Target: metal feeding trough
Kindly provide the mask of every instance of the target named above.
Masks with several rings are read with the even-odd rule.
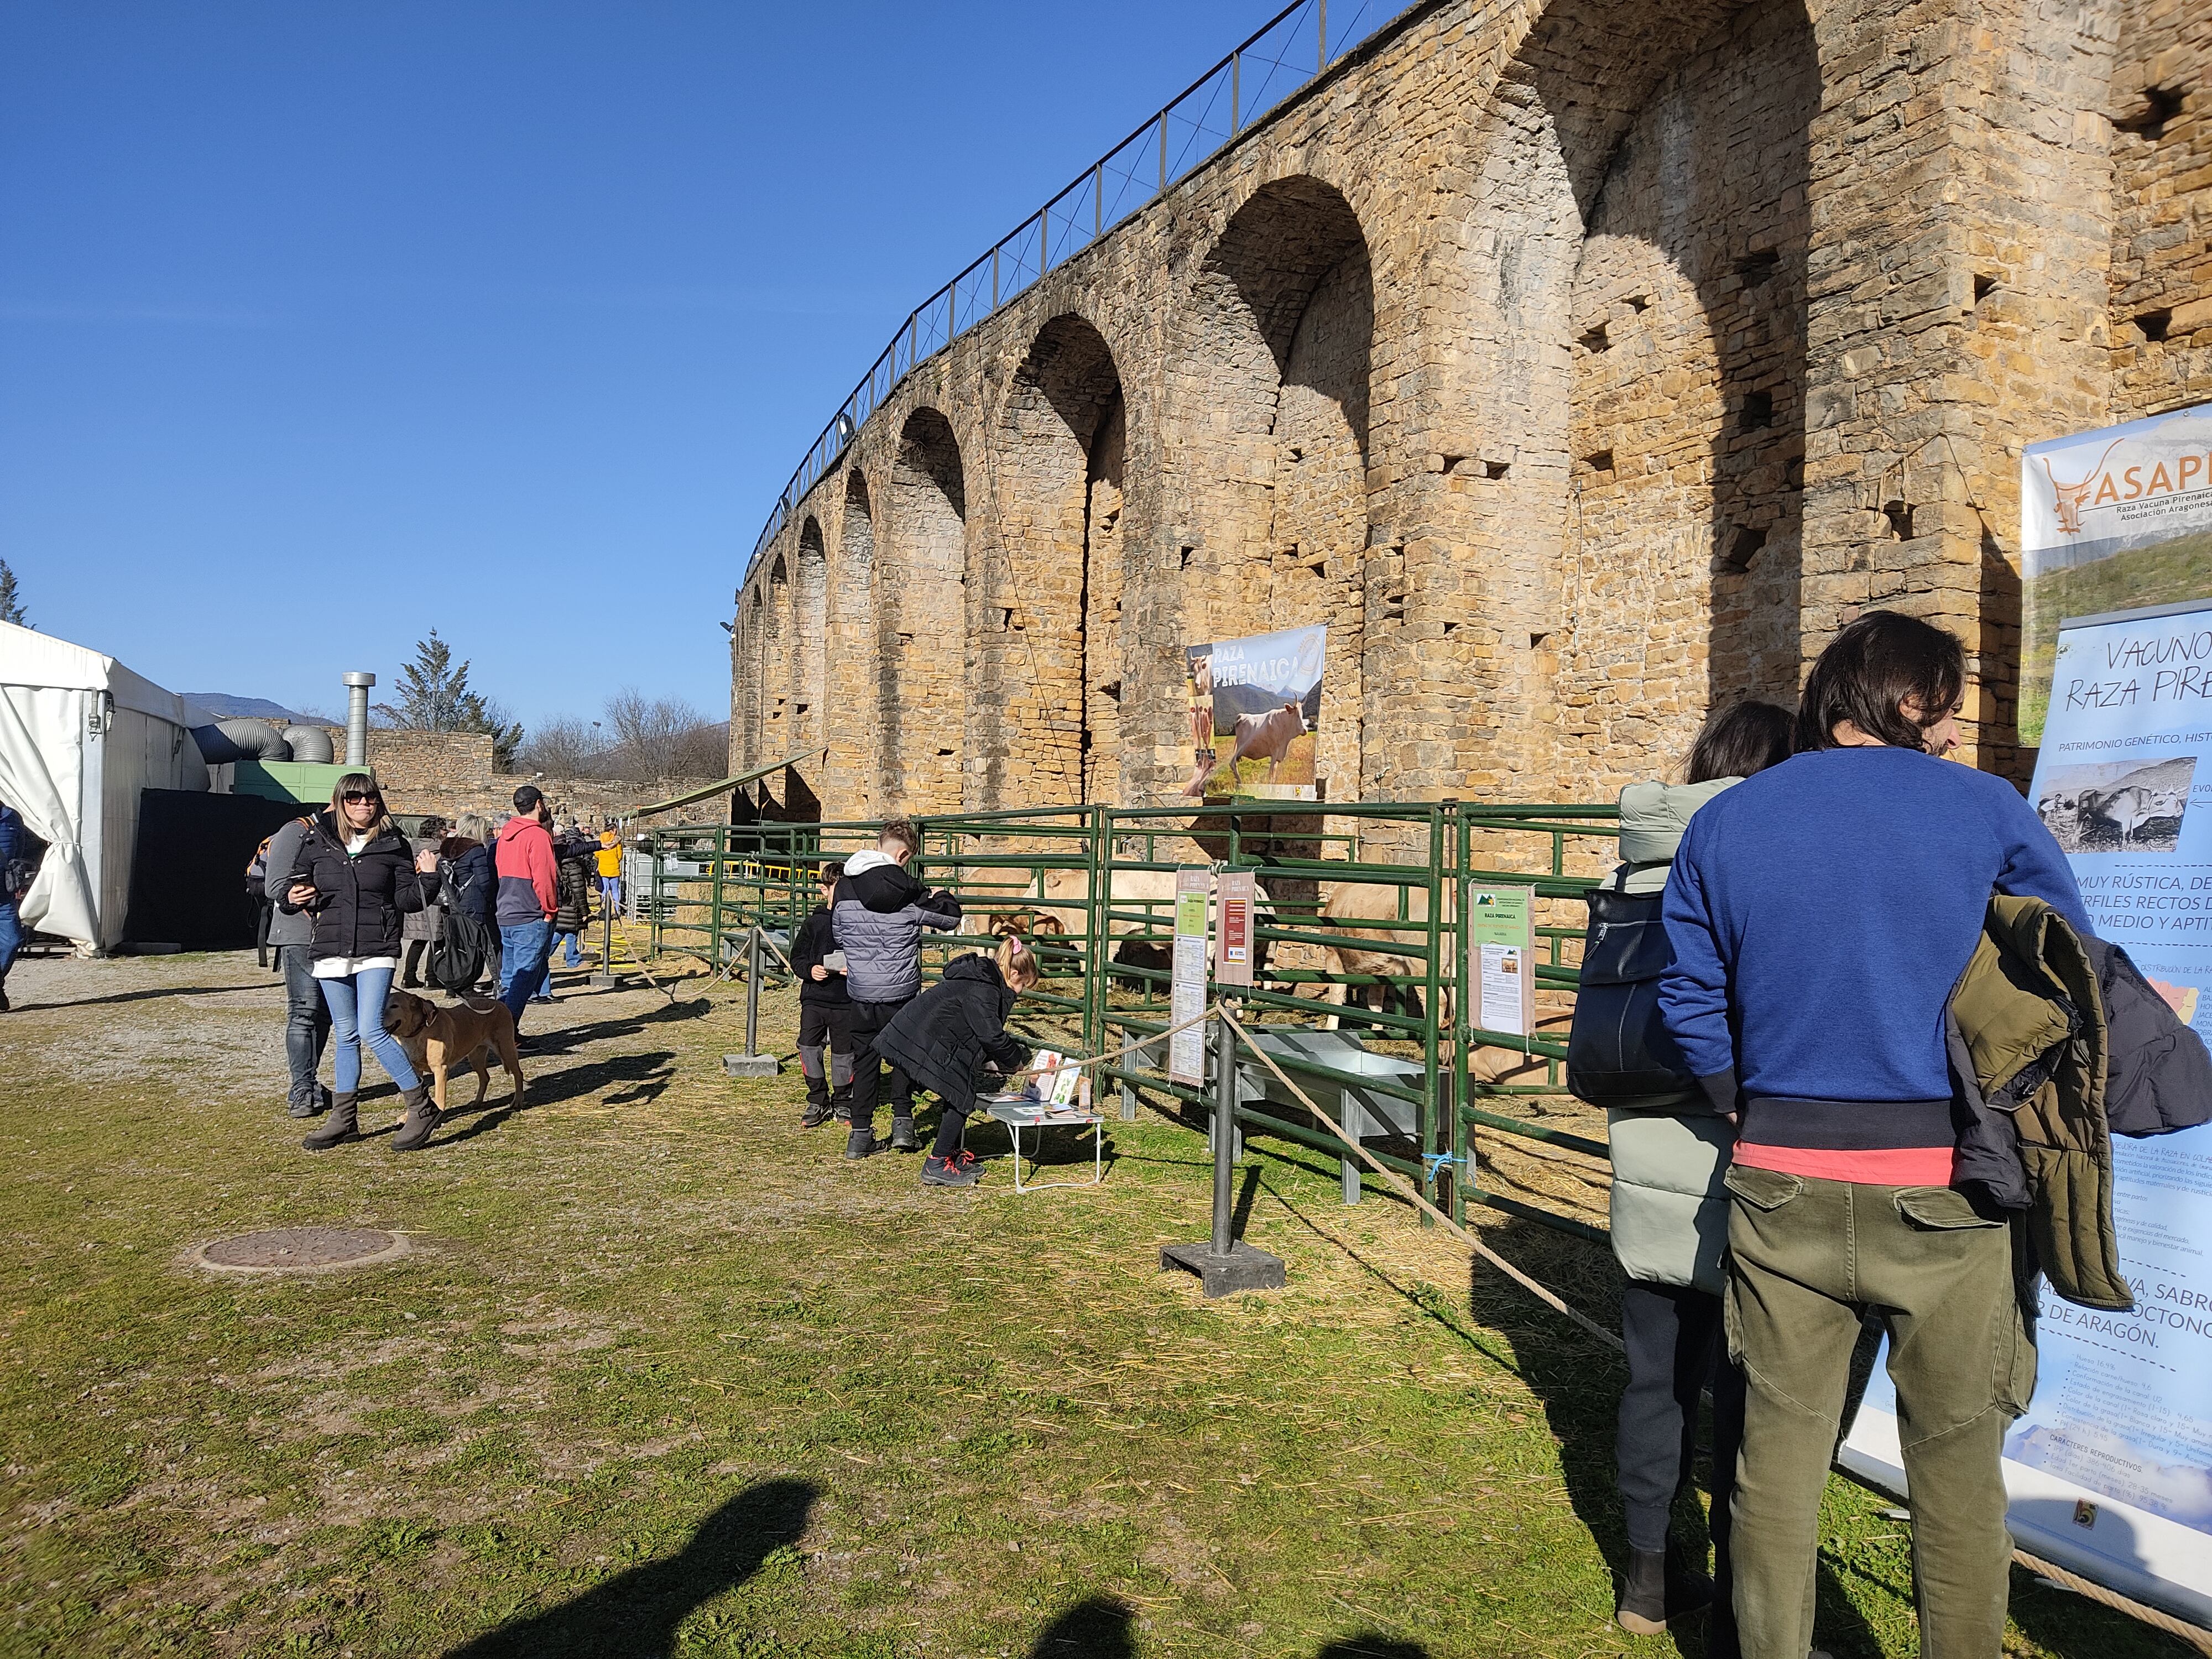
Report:
[[[1370,1136],[1415,1137],[1419,1133],[1416,1103],[1399,1096],[1363,1086],[1358,1079],[1370,1079],[1419,1091],[1425,1069],[1417,1062],[1366,1050],[1358,1035],[1341,1031],[1295,1031],[1279,1034],[1254,1030],[1255,1043],[1282,1064],[1315,1103],[1334,1116],[1348,1135],[1363,1139]],[[1262,1103],[1301,1111],[1304,1107],[1264,1066],[1240,1059],[1237,1069],[1239,1104]],[[1362,1164],[1347,1155],[1339,1159],[1345,1203],[1356,1203],[1360,1196]],[[1331,1077],[1310,1073],[1293,1062],[1327,1068]]]

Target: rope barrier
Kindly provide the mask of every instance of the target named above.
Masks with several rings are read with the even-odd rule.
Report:
[[[2119,1611],[2173,1637],[2199,1652],[2212,1656],[2212,1632],[2133,1600],[2016,1547],[2012,1560],[2034,1573],[2065,1589],[2111,1608]]]
[[[1285,1072],[1225,1006],[1218,1010],[1224,1024],[1242,1036],[1251,1051],[1328,1130],[1417,1207],[1437,1221],[1457,1239],[1539,1300],[1613,1351],[1620,1352],[1625,1348],[1620,1338],[1568,1305],[1554,1293],[1493,1251],[1478,1237],[1427,1200],[1421,1194],[1351,1136]]]

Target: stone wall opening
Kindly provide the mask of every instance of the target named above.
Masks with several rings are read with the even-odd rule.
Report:
[[[795,737],[792,728],[791,586],[787,560],[780,554],[774,558],[769,571],[763,631],[763,724],[760,757],[756,764],[770,763],[790,754]]]
[[[1265,184],[1236,212],[1201,265],[1194,290],[1188,352],[1194,374],[1206,380],[1204,424],[1191,447],[1206,582],[1185,604],[1188,640],[1200,641],[1323,623],[1329,628],[1317,770],[1324,798],[1355,799],[1360,794],[1363,665],[1370,595],[1366,474],[1374,303],[1369,248],[1356,214],[1334,185],[1297,175]]]
[[[2155,5],[2140,1],[2123,7],[2108,94],[2113,213],[2110,272],[2111,341],[2114,375],[2112,421],[2123,422],[2203,401],[2212,383],[2212,192],[2202,182],[2212,165],[2212,15],[2201,7]]]
[[[1011,381],[994,444],[996,526],[980,571],[979,699],[970,726],[970,747],[981,771],[973,804],[988,807],[1008,803],[1009,779],[1019,778],[1023,804],[1071,804],[1091,797],[1100,739],[1093,718],[1109,718],[1123,676],[1119,653],[1121,469],[1124,436],[1120,375],[1106,343],[1089,322],[1066,314],[1042,327]]]
[[[811,514],[802,526],[798,554],[798,574],[792,594],[793,607],[790,658],[792,707],[790,723],[793,750],[817,750],[823,743],[828,648],[826,544],[820,525]],[[811,774],[817,763],[811,754],[803,764]]]
[[[1685,6],[1663,15],[1615,0],[1556,0],[1508,70],[1494,111],[1492,157],[1522,184],[1513,219],[1498,235],[1483,273],[1493,362],[1528,386],[1515,493],[1534,550],[1556,550],[1557,617],[1529,623],[1528,671],[1550,678],[1543,719],[1557,750],[1546,769],[1587,791],[1672,770],[1709,711],[1750,696],[1792,703],[1799,680],[1810,119],[1820,96],[1817,59],[1802,0]]]
[[[902,428],[890,482],[887,512],[888,548],[880,565],[877,608],[879,655],[877,708],[880,810],[914,812],[957,809],[963,803],[963,760],[966,728],[969,626],[965,601],[966,489],[960,447],[948,420],[936,410],[924,408],[911,415]]]
[[[878,647],[875,614],[875,539],[868,483],[857,467],[847,475],[837,562],[830,586],[830,613],[826,650],[829,692],[836,706],[824,722],[830,748],[829,775],[850,781],[855,795],[854,808],[860,817],[873,812],[880,776],[872,719],[877,705]]]

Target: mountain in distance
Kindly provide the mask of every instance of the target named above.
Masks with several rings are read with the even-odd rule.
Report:
[[[224,693],[186,692],[179,694],[186,702],[196,704],[218,719],[257,718],[280,725],[325,725],[321,718],[296,713],[276,702],[264,699]]]

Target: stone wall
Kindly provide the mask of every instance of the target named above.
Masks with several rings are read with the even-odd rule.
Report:
[[[801,770],[830,815],[1174,798],[1186,775],[1182,653],[1187,643],[1317,621],[1331,628],[1319,768],[1329,798],[1603,798],[1625,780],[1671,769],[1709,709],[1747,695],[1790,701],[1818,649],[1863,609],[1888,605],[1944,622],[1969,642],[1971,757],[2017,775],[2018,453],[2026,441],[2212,398],[2212,141],[2205,119],[2212,15],[2177,0],[1431,0],[1406,15],[1151,206],[907,375],[807,497],[740,588],[732,648],[733,768],[822,745]]]
[[[435,814],[452,818],[468,811],[482,812],[497,822],[511,814],[513,791],[524,781],[536,783],[557,815],[592,820],[629,814],[641,805],[688,793],[715,780],[702,778],[672,778],[641,783],[506,773],[494,769],[494,740],[489,734],[434,732],[372,728],[368,732],[368,760],[393,810],[406,814]],[[343,759],[345,738],[343,727],[331,727],[334,753]],[[700,816],[714,816],[720,807],[709,802],[697,809]]]

